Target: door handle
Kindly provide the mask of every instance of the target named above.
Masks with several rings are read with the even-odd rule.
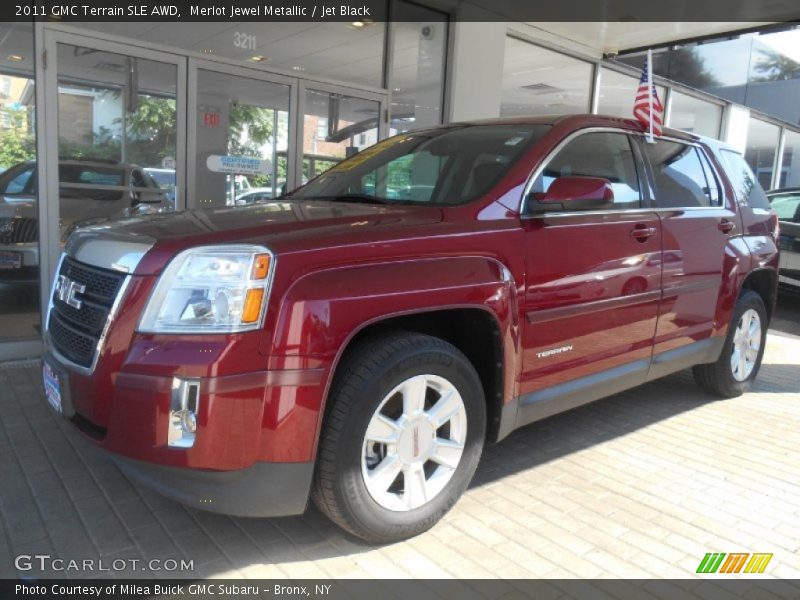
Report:
[[[718,228],[721,232],[725,233],[729,233],[735,229],[735,223],[725,218],[724,218],[718,223]]]
[[[640,242],[646,242],[649,238],[657,233],[656,228],[646,226],[642,224],[637,224],[635,228],[630,231],[630,236]]]

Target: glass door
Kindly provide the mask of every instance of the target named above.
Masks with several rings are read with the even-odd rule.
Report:
[[[297,83],[294,79],[264,73],[254,70],[192,59],[189,68],[190,109],[188,114],[190,155],[188,207],[193,208],[245,205],[273,199],[286,191],[290,175],[289,147],[292,107],[296,102]]]
[[[298,164],[302,164],[300,186],[344,159],[377,142],[385,136],[386,126],[384,117],[386,113],[386,99],[381,94],[358,91],[349,88],[306,82],[301,84],[302,120],[302,138],[298,144]]]
[[[42,256],[43,288],[48,289],[57,257],[69,234],[77,228],[135,215],[170,211],[183,207],[185,183],[185,128],[182,116],[185,106],[185,59],[132,47],[54,31],[46,31],[45,43],[48,63],[45,73],[46,119],[46,152],[44,164],[48,203],[44,212]],[[43,306],[47,306],[47,294],[43,293]]]

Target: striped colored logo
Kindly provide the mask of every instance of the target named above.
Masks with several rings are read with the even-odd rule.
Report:
[[[707,553],[701,561],[696,571],[698,573],[710,574],[717,573],[723,574],[744,573],[748,573],[752,574],[763,573],[774,555],[771,553],[732,553],[728,554],[724,553]]]

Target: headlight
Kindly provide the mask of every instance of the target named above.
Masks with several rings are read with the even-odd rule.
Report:
[[[150,297],[137,330],[146,333],[219,333],[247,331],[260,328],[262,324],[275,262],[274,255],[265,247],[249,245],[224,245],[193,248],[177,255],[170,263],[160,277]]]

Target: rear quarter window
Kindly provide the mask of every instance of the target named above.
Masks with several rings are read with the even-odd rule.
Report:
[[[737,202],[748,205],[753,208],[770,209],[770,204],[763,189],[746,161],[742,155],[731,150],[723,149],[718,153],[732,185]]]
[[[645,144],[644,149],[653,171],[656,190],[656,203],[658,207],[673,208],[712,207],[721,205],[720,191],[715,177],[698,148],[693,145],[666,140],[660,140],[655,144]]]

